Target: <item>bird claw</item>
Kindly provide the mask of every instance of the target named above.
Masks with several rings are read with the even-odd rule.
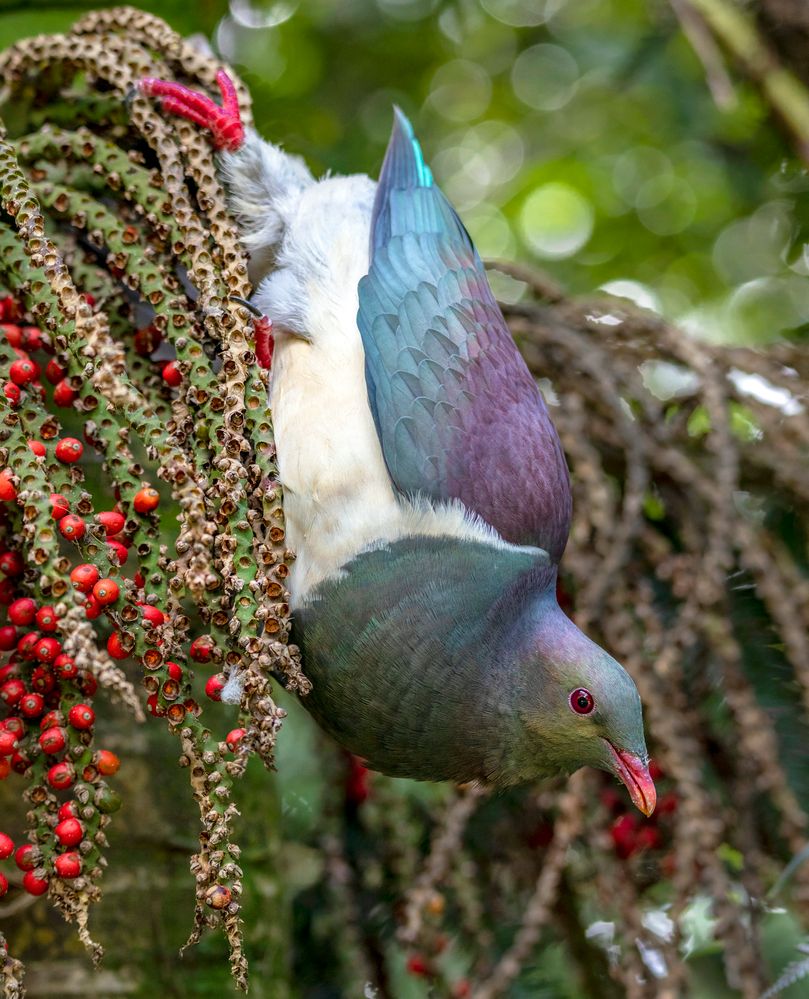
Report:
[[[217,105],[210,97],[178,83],[152,78],[143,78],[137,83],[138,91],[148,96],[160,97],[163,110],[186,119],[210,131],[215,148],[235,151],[244,143],[244,127],[241,119],[235,85],[224,70],[219,70],[215,77],[222,96],[222,106]]]
[[[272,322],[267,316],[252,319],[255,338],[254,350],[259,367],[267,370],[271,369],[274,349],[274,340],[272,332]]]
[[[254,333],[254,350],[259,367],[267,370],[271,368],[274,349],[274,343],[271,320],[260,311],[257,307],[247,300],[231,294],[230,300],[241,305],[251,313],[251,321]]]

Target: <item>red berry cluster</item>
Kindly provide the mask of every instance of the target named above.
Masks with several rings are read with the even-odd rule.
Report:
[[[3,392],[8,403],[15,408],[21,404],[25,394],[34,394],[41,399],[46,398],[46,390],[41,380],[42,368],[39,362],[30,356],[34,353],[41,352],[51,356],[54,352],[48,336],[35,326],[21,324],[22,314],[20,308],[9,296],[0,301],[0,329],[16,358],[9,366]],[[53,387],[52,399],[55,405],[64,408],[71,407],[78,394],[66,376],[66,372],[53,356],[45,364],[44,376]]]
[[[641,818],[634,810],[630,810],[626,798],[614,786],[604,787],[601,793],[602,803],[613,817],[610,829],[610,836],[616,856],[624,861],[638,854],[656,852],[667,876],[672,873],[674,861],[672,853],[664,853],[672,843],[671,817],[677,808],[677,795],[672,791],[665,791],[659,797],[655,811],[650,818]],[[651,760],[649,768],[652,779],[658,784],[665,781],[665,774],[655,762]]]
[[[10,836],[0,832],[0,861],[14,854],[15,862],[23,873],[22,887],[33,896],[45,893],[51,876],[70,881],[82,874],[84,856],[94,859],[92,837],[100,831],[102,816],[116,807],[116,798],[102,779],[117,773],[121,762],[111,750],[93,750],[91,745],[96,716],[90,701],[96,690],[96,679],[88,672],[78,668],[73,658],[61,651],[61,643],[51,635],[28,632],[17,638],[18,631],[37,623],[44,632],[59,632],[59,618],[54,607],[38,606],[30,597],[18,597],[7,605],[8,624],[1,629],[3,651],[14,650],[0,670],[0,705],[5,716],[0,721],[0,779],[6,779],[12,771],[24,775],[37,759],[43,759],[44,780],[51,792],[69,792],[71,796],[60,806],[52,824],[40,828],[38,844],[24,844],[15,851]],[[0,873],[0,896],[8,890],[8,879]]]

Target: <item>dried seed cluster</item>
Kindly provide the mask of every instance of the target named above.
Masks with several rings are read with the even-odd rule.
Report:
[[[25,773],[29,803],[26,889],[48,896],[79,928],[95,959],[101,952],[86,933],[88,907],[99,895],[105,825],[117,799],[105,780],[118,768],[111,754],[95,747],[93,694],[100,683],[143,718],[138,682],[145,688],[145,705],[177,734],[201,817],[200,847],[191,864],[197,885],[193,943],[208,926],[221,926],[230,941],[233,978],[246,988],[247,972],[241,938],[239,849],[231,838],[232,786],[254,752],[271,768],[275,739],[283,714],[271,699],[270,671],[282,672],[292,690],[307,691],[295,648],[288,646],[289,616],[285,583],[292,555],[286,548],[265,375],[255,364],[249,316],[229,296],[250,294],[245,260],[228,214],[207,141],[183,125],[168,124],[130,88],[142,75],[175,76],[201,86],[213,83],[218,64],[193,50],[156,17],[124,8],[88,15],[67,35],[24,40],[0,55],[4,103],[15,103],[18,135],[0,134],[0,288],[5,289],[0,369],[6,380],[0,407],[0,586],[9,619],[0,643],[10,653],[0,680],[0,714],[9,752],[0,754],[0,771]],[[192,686],[196,664],[211,672],[206,689],[214,700],[233,670],[244,677],[239,729],[215,735]],[[167,502],[178,517],[171,550],[161,542],[160,515]],[[97,510],[90,487],[100,468],[113,509]],[[243,109],[249,120],[249,98],[240,86]]]

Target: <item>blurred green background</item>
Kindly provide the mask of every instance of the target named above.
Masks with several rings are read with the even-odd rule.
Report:
[[[605,289],[631,298],[718,342],[764,343],[806,326],[809,316],[806,252],[809,180],[754,88],[736,77],[727,106],[718,109],[705,83],[705,71],[663,0],[278,0],[274,2],[165,0],[135,5],[165,17],[180,33],[197,36],[238,69],[253,93],[256,126],[263,135],[304,156],[315,171],[378,173],[396,102],[411,118],[439,182],[458,208],[483,256],[523,261],[545,269],[575,294]],[[231,994],[224,944],[212,936],[181,961],[176,955],[188,932],[193,899],[186,858],[195,837],[196,819],[170,736],[155,725],[133,741],[129,722],[119,730],[108,720],[105,744],[125,757],[127,808],[112,832],[111,867],[95,928],[110,949],[106,977],[92,978],[77,943],[43,907],[24,921],[13,942],[31,965],[31,995],[153,995],[222,997]],[[278,779],[251,768],[240,798],[248,887],[245,915],[256,997],[289,995],[283,985],[273,986],[279,965],[295,961],[294,981],[312,981],[307,997],[338,996],[326,985],[330,968],[306,971],[318,942],[333,930],[316,912],[324,863],[316,844],[329,827],[330,789],[343,779],[338,771],[322,773],[321,736],[300,708],[285,702],[291,713],[280,738]],[[96,4],[0,3],[0,48],[31,34],[59,32]],[[560,951],[550,948],[535,969],[531,996],[575,997]],[[776,970],[789,961],[795,929],[776,920],[767,956]],[[404,793],[426,808],[449,793],[446,788],[404,784]],[[714,977],[719,964],[706,955],[704,997],[729,995]],[[498,294],[516,298],[522,286],[496,275]],[[427,994],[402,974],[396,996]],[[381,782],[376,808],[391,807],[396,795]],[[272,866],[278,836],[285,840],[283,870]],[[284,933],[305,942],[294,956]],[[166,760],[165,774],[155,769],[154,760]],[[36,961],[52,949],[53,963]]]

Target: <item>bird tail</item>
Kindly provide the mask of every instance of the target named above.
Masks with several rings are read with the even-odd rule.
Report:
[[[425,233],[452,238],[459,238],[472,255],[476,255],[469,235],[450,203],[435,184],[430,168],[425,162],[421,148],[409,120],[399,108],[395,106],[393,128],[380,175],[373,210],[371,232],[371,257],[394,237],[408,234],[417,235]]]

